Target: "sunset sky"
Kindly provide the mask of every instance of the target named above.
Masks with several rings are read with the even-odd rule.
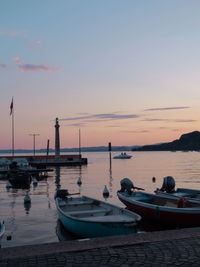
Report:
[[[21,148],[32,149],[33,143],[33,138],[30,134],[40,134],[36,139],[36,148],[46,148],[47,139],[50,139],[50,147],[54,147],[55,136],[54,129],[56,116],[60,121],[60,137],[61,147],[78,147],[78,133],[81,128],[81,140],[82,146],[107,146],[109,141],[113,145],[143,145],[170,141],[179,138],[181,134],[200,129],[200,15],[200,0],[194,0],[74,0],[29,0],[1,1],[0,12],[0,42],[1,46],[0,61],[0,121],[1,125],[0,140],[0,149],[11,149],[11,128],[10,103],[14,96],[15,149]]]

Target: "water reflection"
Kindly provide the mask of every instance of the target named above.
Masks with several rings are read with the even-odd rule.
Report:
[[[56,189],[59,190],[61,186],[60,183],[60,167],[58,166],[56,166],[56,175],[55,179]]]
[[[27,203],[28,202],[24,202],[24,208],[26,212],[26,214],[30,214],[29,213],[31,206],[31,202]]]
[[[200,174],[200,153],[195,152],[187,153],[175,152],[177,153],[165,152],[135,152],[133,157],[129,160],[125,161],[114,161],[108,152],[87,152],[86,156],[89,160],[88,166],[58,167],[54,168],[55,172],[46,179],[40,179],[36,188],[31,184],[30,190],[32,201],[31,206],[24,206],[23,199],[25,193],[25,189],[14,189],[12,186],[7,193],[6,180],[0,180],[0,189],[1,193],[0,200],[0,213],[6,224],[7,234],[12,235],[12,240],[9,241],[3,240],[2,247],[48,242],[56,242],[58,238],[55,231],[63,233],[60,239],[70,236],[62,227],[56,230],[57,224],[59,224],[54,198],[55,191],[60,188],[67,189],[72,193],[79,191],[81,194],[101,200],[103,199],[102,192],[106,184],[111,195],[106,201],[121,207],[124,207],[117,197],[116,193],[120,185],[120,180],[124,177],[129,177],[136,186],[144,188],[148,192],[153,192],[157,187],[160,188],[163,182],[163,177],[170,175],[174,177],[176,182],[177,187],[200,189],[199,172]],[[153,231],[158,229],[158,226],[154,229],[148,229],[153,226],[147,221],[147,225],[141,225],[141,231]],[[77,178],[81,176],[82,184],[79,188],[77,184]],[[152,182],[152,177],[156,177],[155,183]]]
[[[74,235],[66,230],[58,218],[56,226],[56,234],[58,238],[59,241],[63,241],[77,239],[77,236]]]
[[[113,182],[112,173],[112,161],[111,152],[108,154],[110,154],[109,157],[110,158],[109,163],[110,163],[109,166],[109,184],[110,198],[112,198],[112,185],[113,187],[112,180]]]

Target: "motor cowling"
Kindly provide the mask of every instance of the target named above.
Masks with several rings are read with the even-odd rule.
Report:
[[[121,189],[120,191],[123,192],[129,192],[127,193],[131,194],[131,189],[134,189],[134,186],[132,181],[128,178],[124,178],[120,181]]]
[[[173,177],[171,176],[166,176],[168,177],[164,177],[163,180],[163,184],[160,190],[164,192],[167,191],[165,192],[170,193],[174,191],[175,187],[175,181]]]
[[[68,190],[66,189],[60,189],[58,190],[57,190],[54,196],[54,199],[59,198],[66,198],[69,194]]]

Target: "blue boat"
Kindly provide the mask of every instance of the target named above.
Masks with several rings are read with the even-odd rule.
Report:
[[[141,220],[141,216],[137,214],[132,212],[108,203],[95,199],[84,196],[78,197],[71,197],[67,190],[58,190],[55,196],[56,205],[58,213],[59,218],[62,223],[67,230],[80,237],[94,237],[116,235],[136,233],[137,229],[137,223]],[[62,192],[66,191],[66,195]]]

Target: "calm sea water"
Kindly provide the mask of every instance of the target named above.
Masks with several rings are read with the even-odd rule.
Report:
[[[152,192],[158,187],[162,187],[163,177],[170,175],[174,177],[176,182],[176,187],[186,187],[200,190],[200,152],[128,152],[134,157],[125,160],[117,159],[110,160],[109,152],[92,152],[90,153],[83,153],[82,157],[88,157],[88,165],[80,167],[62,167],[54,168],[54,171],[49,173],[49,177],[39,182],[35,188],[32,183],[30,188],[31,206],[24,206],[24,197],[27,190],[21,189],[6,189],[7,180],[0,180],[0,218],[5,221],[6,228],[6,232],[1,243],[2,247],[6,247],[54,242],[75,238],[63,228],[58,219],[57,213],[54,200],[54,194],[57,187],[67,189],[72,193],[79,192],[83,195],[85,195],[99,199],[104,200],[102,193],[105,185],[109,188],[110,196],[106,201],[124,207],[122,203],[117,199],[116,193],[120,186],[120,180],[125,177],[131,178],[135,186],[144,188],[147,192]],[[78,176],[83,180],[80,188],[77,184]],[[156,177],[156,182],[152,183],[152,177]],[[120,153],[112,152],[112,157]],[[11,236],[11,240],[6,239]]]

